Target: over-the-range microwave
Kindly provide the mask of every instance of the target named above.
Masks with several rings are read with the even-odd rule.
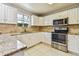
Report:
[[[53,20],[53,25],[67,25],[68,23],[68,18],[64,18],[62,19],[57,19]]]

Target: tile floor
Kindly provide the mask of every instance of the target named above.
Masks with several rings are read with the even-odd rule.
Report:
[[[39,44],[31,48],[27,49],[28,48],[25,49],[21,52],[19,53],[24,54],[24,56],[74,56],[72,54],[63,52],[55,49],[50,46],[46,44],[45,44],[41,43],[43,44]]]

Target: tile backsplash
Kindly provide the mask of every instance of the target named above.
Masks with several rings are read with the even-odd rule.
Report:
[[[16,25],[12,24],[0,24],[0,33],[13,33],[24,32],[24,29],[21,27],[17,27]],[[34,26],[26,28],[26,32],[53,32],[54,30],[52,26]],[[69,33],[74,34],[79,34],[79,25],[77,25],[71,26],[73,25],[67,27],[69,27]]]
[[[72,34],[79,34],[79,25],[74,25],[76,26],[69,26],[69,33]]]
[[[13,33],[24,32],[24,29],[22,27],[18,27],[14,24],[0,24],[0,33]],[[30,27],[25,29],[27,30],[25,31],[30,32],[35,32],[39,31],[39,28],[37,27]]]

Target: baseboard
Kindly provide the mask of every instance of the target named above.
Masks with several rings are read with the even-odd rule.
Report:
[[[40,41],[41,42],[39,42],[36,44],[28,48],[26,49],[28,49],[40,44],[43,44],[51,46],[50,44]]]
[[[40,43],[51,46],[52,45],[44,42],[40,42]]]
[[[38,42],[38,43],[32,46],[27,48],[28,49],[29,49],[37,45],[42,43],[43,42]]]
[[[70,53],[76,56],[79,56],[79,53],[78,53],[71,51],[67,51]]]

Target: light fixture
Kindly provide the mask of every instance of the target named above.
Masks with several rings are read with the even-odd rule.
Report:
[[[49,5],[54,4],[50,2],[49,4],[48,2]]]

